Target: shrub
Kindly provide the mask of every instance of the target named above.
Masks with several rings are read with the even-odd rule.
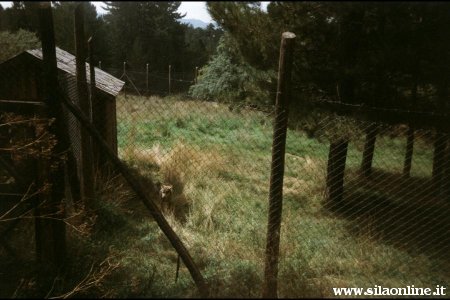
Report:
[[[225,102],[230,101],[234,102],[241,101],[263,103],[269,103],[271,99],[269,90],[275,85],[275,73],[271,71],[261,71],[256,69],[240,59],[235,46],[228,36],[224,35],[220,40],[217,49],[217,53],[207,65],[200,70],[200,74],[198,78],[198,83],[191,87],[189,93],[194,98],[206,100],[213,100]]]

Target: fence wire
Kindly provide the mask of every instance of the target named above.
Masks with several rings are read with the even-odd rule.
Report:
[[[306,129],[290,127],[287,137],[283,191],[283,211],[280,249],[279,296],[333,296],[331,287],[385,285],[391,287],[411,285],[424,286],[447,285],[450,241],[449,178],[449,148],[447,135],[432,129],[411,128],[406,124],[393,125],[328,114],[313,116]],[[243,268],[257,282],[262,282],[267,219],[274,106],[254,107],[196,100],[184,96],[170,97],[148,96],[145,90],[127,83],[124,92],[117,97],[118,155],[143,176],[150,176],[160,183],[161,202],[172,208],[167,213],[180,222],[184,239],[197,247],[207,247],[208,258],[198,258],[215,264],[217,275],[225,270],[227,264]],[[244,286],[250,295],[259,296],[259,291]],[[291,114],[290,119],[296,121],[297,116]]]
[[[400,124],[393,125],[328,114],[312,115],[306,126],[293,126],[300,118],[291,112],[289,118],[284,169],[279,275],[279,297],[333,296],[332,287],[372,287],[376,285],[391,287],[449,285],[448,269],[450,258],[450,145],[447,133]],[[116,132],[118,156],[144,179],[151,176],[160,191],[159,206],[185,244],[211,284],[213,295],[259,297],[264,271],[273,124],[275,108],[269,105],[250,106],[192,99],[185,95],[195,75],[173,73],[171,96],[167,96],[168,80],[165,74],[151,74],[147,90],[146,72],[107,70],[125,81],[125,88],[116,98],[93,98],[92,112],[102,103],[109,103],[104,112],[106,131]],[[23,63],[22,67],[12,66],[0,79],[5,82],[0,89],[4,100],[34,100],[28,95],[27,82],[13,84],[34,75],[29,63]],[[80,123],[66,110],[72,148],[79,167],[81,154]],[[76,80],[62,71],[59,76],[62,92],[78,106]],[[4,181],[11,180],[3,170],[0,179]],[[10,142],[1,135],[1,147]],[[38,89],[35,100],[40,99]]]
[[[169,69],[165,72],[148,71],[150,72],[128,70],[126,65],[125,69],[109,68],[104,68],[105,71],[126,82],[124,90],[135,94],[148,95],[155,95],[166,96],[172,94],[181,94],[179,93],[187,94],[191,85],[195,83],[196,77],[195,69],[190,72],[178,72],[172,69],[169,76]]]

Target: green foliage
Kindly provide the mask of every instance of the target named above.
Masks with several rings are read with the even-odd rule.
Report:
[[[177,50],[183,48],[184,36],[184,26],[177,21],[182,16],[176,12],[181,2],[106,2],[108,13],[105,17],[105,21],[107,22],[112,58],[115,67],[119,67],[123,61],[148,62],[153,70],[166,70],[170,61],[177,70],[180,66],[180,62],[177,57]],[[130,68],[140,69],[144,69],[145,65],[131,65]]]
[[[214,52],[222,30],[211,25],[203,29],[180,23],[181,14],[177,12],[180,2],[104,2],[108,13],[98,16],[94,5],[88,2],[83,3],[71,1],[65,2],[53,2],[53,14],[56,45],[61,48],[71,53],[75,53],[74,24],[74,10],[79,5],[83,5],[85,14],[85,38],[93,37],[94,46],[93,61],[102,61],[102,66],[108,68],[122,68],[123,61],[128,61],[128,70],[144,71],[147,62],[152,72],[167,72],[167,66],[172,64],[172,72],[178,72],[187,73],[194,77],[194,68],[203,66]],[[8,31],[15,32],[20,29],[39,33],[39,24],[36,3],[17,1],[10,7],[5,9],[0,8],[0,31]]]
[[[0,62],[8,59],[20,53],[25,50],[39,48],[40,46],[40,42],[34,33],[21,29],[14,33],[6,31],[0,32],[0,47],[2,50],[0,53]]]
[[[250,65],[263,70],[276,70],[280,36],[283,31],[292,31],[297,35],[294,57],[293,84],[296,91],[293,101],[300,105],[305,101],[312,101],[319,97],[334,100],[382,107],[439,109],[450,103],[446,99],[448,80],[440,74],[448,72],[450,53],[450,42],[445,38],[449,33],[450,7],[448,3],[423,3],[401,2],[390,4],[369,2],[346,2],[342,3],[312,2],[270,2],[267,13],[262,12],[256,2],[210,2],[207,7],[215,21],[229,33],[238,46],[240,56]],[[413,99],[410,92],[414,85],[418,85],[420,91],[417,99]],[[430,84],[436,90],[430,94],[424,92]],[[308,95],[307,100],[301,98],[297,95]]]
[[[226,104],[198,101],[121,96],[118,100],[118,123],[137,127],[136,139],[132,140],[126,130],[121,130],[118,135],[120,154],[127,145],[138,145],[149,152],[142,156],[137,150],[134,155],[122,157],[128,162],[130,158],[145,171],[149,162],[157,162],[159,157],[174,170],[186,172],[185,193],[193,202],[186,226],[173,222],[174,229],[188,245],[193,258],[212,287],[213,297],[257,297],[260,293],[264,268],[264,253],[268,203],[267,198],[270,169],[270,153],[273,129],[264,113],[247,109],[230,112]],[[351,221],[331,215],[323,210],[322,203],[329,143],[306,137],[301,131],[289,129],[287,135],[285,176],[283,192],[283,222],[280,246],[279,297],[332,297],[332,286],[363,286],[375,281],[389,285],[403,281],[427,283],[446,279],[444,272],[435,267],[445,265],[442,261],[429,258],[425,255],[406,250],[377,240],[371,226],[363,227],[363,217]],[[193,285],[183,284],[191,281],[186,269],[182,266],[180,281],[172,287],[177,256],[168,248],[166,239],[158,239],[159,232],[153,223],[139,223],[134,215],[132,220],[143,230],[136,233],[124,229],[115,241],[132,260],[122,261],[130,268],[121,272],[141,278],[144,283],[154,279],[153,289],[149,290],[142,284],[135,295],[143,296],[170,295],[186,297],[188,290],[195,291]],[[402,172],[406,139],[380,136],[375,150],[374,167],[386,171]],[[433,152],[430,144],[418,139],[415,147],[414,164],[424,168],[413,168],[414,177],[430,177]],[[349,175],[360,168],[363,146],[352,142],[349,146],[347,161]],[[374,190],[363,184],[348,185],[349,188],[365,188],[367,194],[378,192],[385,197],[394,198],[387,189],[384,179]],[[130,102],[142,108],[140,112],[145,118],[137,119],[127,112]],[[106,228],[105,239],[111,245],[110,236],[116,236],[119,230]],[[160,277],[151,277],[146,272],[157,264]],[[411,198],[402,189],[410,182],[399,186],[399,192],[409,204]],[[330,115],[318,115],[323,125],[329,122]],[[323,134],[332,136],[333,126],[325,126]],[[162,173],[160,168],[150,168],[151,175]],[[360,235],[351,234],[355,228],[365,232]],[[123,287],[123,296],[130,295]],[[372,203],[364,197],[363,204]],[[181,139],[184,147],[177,147]],[[121,290],[120,284],[113,291]],[[354,136],[363,135],[355,131]]]
[[[186,26],[185,37],[185,59],[183,62],[186,68],[199,67],[205,65],[210,58],[215,53],[218,42],[223,33],[223,32],[220,28],[216,28],[214,25],[210,24],[204,29],[202,28],[194,28],[190,25]]]
[[[74,13],[75,9],[81,2],[56,2],[54,6],[53,14],[54,18],[55,38],[58,47],[75,54],[74,22]],[[99,48],[103,44],[102,40],[104,32],[102,32],[104,24],[103,20],[97,16],[96,8],[92,3],[87,2],[82,4],[84,7],[84,12],[85,16],[84,20],[85,26],[85,37],[88,38],[93,35],[96,43],[95,47]],[[98,53],[100,49],[96,49]]]
[[[239,59],[235,45],[228,35],[224,35],[220,40],[217,48],[217,52],[212,58],[208,65],[201,69],[197,84],[191,87],[190,93],[194,98],[201,99],[221,101],[243,101],[264,103],[268,103],[270,99],[268,90],[262,88],[262,85],[273,86],[275,74],[270,71],[265,72],[258,70],[247,63]]]
[[[35,10],[37,7],[38,3],[29,1],[13,1],[13,5],[11,7],[4,9],[0,9],[0,31],[10,31],[14,32],[20,29],[23,29],[28,31],[37,32],[38,26],[38,20],[37,15]]]
[[[214,20],[228,32],[237,45],[240,55],[253,66],[262,69],[272,68],[277,59],[276,54],[274,57],[269,49],[273,47],[274,44],[277,49],[279,38],[272,39],[275,33],[276,27],[273,27],[267,14],[261,10],[259,2],[207,2],[207,9]]]

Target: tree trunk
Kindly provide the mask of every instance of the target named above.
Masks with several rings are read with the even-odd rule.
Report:
[[[375,146],[377,133],[378,129],[377,125],[374,123],[372,123],[367,127],[366,132],[366,139],[363,154],[363,158],[361,166],[361,170],[364,175],[364,176],[368,176],[371,174],[372,168],[373,159]]]
[[[331,143],[329,153],[327,171],[327,186],[328,200],[329,204],[341,203],[343,198],[344,188],[344,181],[345,167],[347,155],[348,145],[348,140],[341,140]]]
[[[445,160],[445,151],[447,139],[447,135],[441,132],[437,132],[434,145],[434,150],[433,165],[432,176],[433,184],[436,189],[440,189],[442,185],[443,179],[443,175]]]
[[[442,190],[443,194],[447,201],[450,201],[450,179],[449,181],[450,175],[450,142],[447,138],[447,142],[445,152],[443,174],[443,183]]]
[[[413,150],[414,144],[414,130],[412,126],[410,125],[408,129],[406,149],[404,162],[403,175],[405,177],[409,177],[412,165]]]

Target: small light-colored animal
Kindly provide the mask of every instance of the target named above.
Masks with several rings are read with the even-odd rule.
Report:
[[[186,215],[189,209],[189,202],[185,196],[182,192],[176,190],[173,185],[169,184],[161,184],[160,182],[156,182],[156,187],[159,192],[159,201],[160,207],[163,211],[168,212],[172,212],[177,219],[181,221],[186,221]]]
[[[173,203],[172,202],[173,190],[173,186],[171,185],[165,185],[158,182],[157,185],[158,187],[161,204],[161,207],[166,209],[171,207]]]

